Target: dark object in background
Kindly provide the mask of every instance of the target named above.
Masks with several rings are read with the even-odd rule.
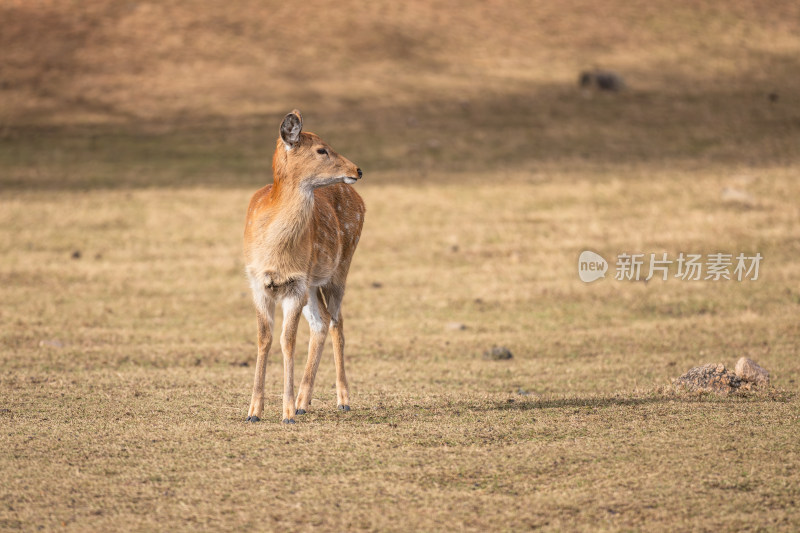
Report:
[[[622,90],[625,86],[624,82],[621,76],[613,71],[594,70],[581,72],[579,79],[579,87],[586,89],[590,89],[594,88],[600,90],[616,92]]]
[[[483,358],[486,360],[505,360],[513,358],[513,356],[509,349],[503,346],[495,346],[490,350],[484,351]]]

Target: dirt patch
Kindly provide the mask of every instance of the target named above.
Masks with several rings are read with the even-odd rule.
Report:
[[[692,392],[709,392],[724,395],[740,391],[750,391],[768,386],[768,379],[764,379],[760,373],[745,374],[741,372],[733,372],[727,369],[722,362],[717,364],[708,364],[693,368],[672,382],[677,387]],[[737,364],[737,371],[742,365],[743,357]],[[762,368],[755,363],[747,359],[751,363],[764,372]]]

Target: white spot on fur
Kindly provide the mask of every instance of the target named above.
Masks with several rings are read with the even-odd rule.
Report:
[[[248,271],[248,277],[251,288],[252,295],[255,306],[262,315],[267,316],[268,306],[268,296],[263,283],[258,278],[258,276],[254,276]]]
[[[325,326],[322,320],[315,298],[310,298],[308,303],[302,310],[304,316],[308,322],[312,331],[319,332],[325,332]],[[313,286],[311,290],[317,290]]]

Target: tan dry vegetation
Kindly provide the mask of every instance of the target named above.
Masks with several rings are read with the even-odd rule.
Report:
[[[763,91],[790,89],[796,61],[798,6],[793,2],[649,2],[645,1],[606,3],[575,1],[565,5],[542,2],[503,1],[466,7],[452,0],[392,4],[356,1],[302,5],[242,0],[215,5],[189,0],[174,2],[47,1],[26,2],[6,0],[2,3],[4,92],[2,115],[14,122],[60,123],[136,119],[156,120],[213,116],[234,119],[260,113],[282,113],[290,102],[330,112],[331,108],[360,109],[388,104],[415,106],[437,92],[455,100],[507,92],[510,84],[529,89],[538,85],[574,83],[578,70],[598,63],[623,69],[634,87],[682,94],[689,90],[704,92],[710,83],[724,89],[753,88],[753,82],[770,83]]]
[[[635,2],[548,4],[507,1],[466,8],[452,1],[402,4],[339,2],[336,7],[232,2],[220,7],[198,2],[18,2],[0,1],[0,127],[0,517],[0,530],[99,530],[511,530],[798,529],[798,430],[800,222],[798,171],[800,112],[795,88],[800,44],[796,3]],[[279,354],[270,355],[264,423],[244,425],[255,354],[255,320],[241,261],[241,230],[249,193],[268,180],[270,154],[281,115],[297,105],[309,127],[366,170],[359,188],[369,212],[344,303],[353,412],[337,413],[328,345],[311,411],[290,429],[279,425]],[[588,285],[577,280],[576,258],[586,248],[612,259],[620,252],[760,253],[765,256],[759,281],[626,283],[609,279]],[[676,394],[669,381],[693,365],[722,361],[730,367],[741,354],[760,362],[774,377],[770,392],[722,398]],[[583,95],[575,87],[578,70],[595,64],[621,71],[630,87],[624,93]],[[515,353],[511,361],[485,361],[480,354],[497,343]],[[298,357],[304,359],[307,329],[300,329]]]

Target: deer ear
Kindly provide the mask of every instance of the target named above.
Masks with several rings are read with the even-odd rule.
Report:
[[[300,112],[295,109],[284,117],[280,127],[280,135],[286,147],[287,151],[292,149],[300,140],[300,134],[302,130],[302,118]]]

